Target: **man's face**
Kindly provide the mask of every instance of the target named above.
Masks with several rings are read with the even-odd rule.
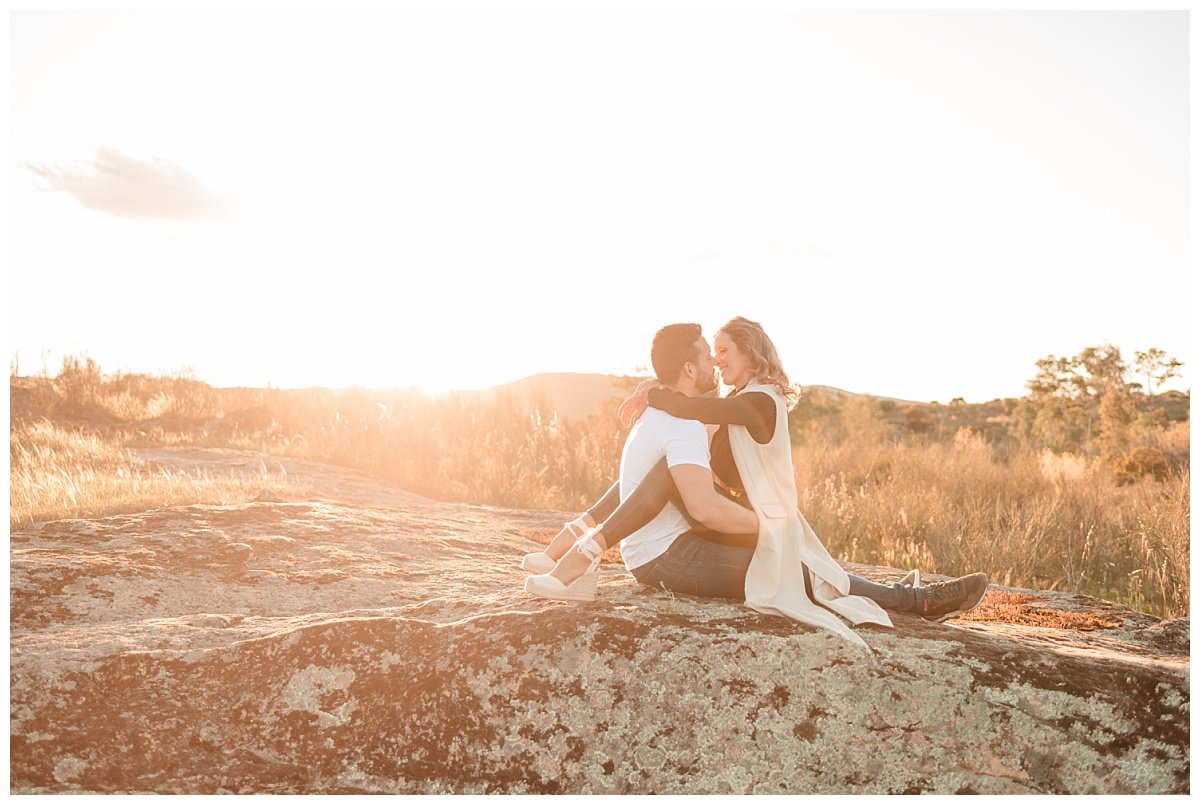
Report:
[[[695,384],[696,392],[700,394],[711,392],[717,388],[716,365],[708,343],[702,336],[696,343],[697,357],[694,362],[697,369],[697,376]]]

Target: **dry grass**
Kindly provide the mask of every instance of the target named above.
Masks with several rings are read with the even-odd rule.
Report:
[[[113,441],[98,435],[60,428],[44,421],[12,429],[10,433],[11,478],[10,493],[10,527],[14,528],[39,520],[101,516],[196,503],[229,504],[251,500],[264,488],[278,488],[278,480],[176,472],[142,462]]]
[[[351,466],[392,481],[413,492],[444,500],[489,503],[522,508],[583,509],[608,487],[617,473],[624,435],[614,418],[596,416],[580,421],[564,420],[505,395],[492,400],[463,394],[434,400],[415,393],[376,393],[354,390],[328,393],[325,410],[281,410],[277,436],[263,439],[251,435],[233,440],[237,446]]]
[[[1189,606],[1190,473],[1186,470],[1161,482],[1149,477],[1125,483],[1103,465],[1076,457],[1050,465],[1042,455],[1029,452],[999,462],[987,444],[880,442],[866,445],[850,441],[841,444],[808,446],[795,452],[805,515],[834,555],[849,560],[954,575],[983,570],[1000,584],[1089,594],[1162,615],[1185,616]]]

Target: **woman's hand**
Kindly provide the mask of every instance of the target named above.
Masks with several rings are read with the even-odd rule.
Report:
[[[633,394],[639,397],[643,400],[648,400],[648,395],[649,391],[655,388],[665,388],[661,382],[656,379],[652,378],[641,382]]]
[[[627,428],[631,427],[644,412],[648,405],[647,401],[635,392],[620,405],[618,412],[622,427]]]
[[[641,382],[633,394],[622,403],[618,411],[622,427],[629,428],[642,415],[648,406],[648,391],[663,386],[657,379],[649,379]]]

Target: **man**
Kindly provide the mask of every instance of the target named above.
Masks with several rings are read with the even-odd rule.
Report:
[[[619,543],[626,568],[637,577],[637,568],[664,554],[678,537],[693,528],[681,507],[695,520],[717,533],[754,534],[759,528],[756,514],[719,494],[715,488],[709,462],[708,431],[699,421],[676,418],[656,409],[648,409],[630,432],[623,450],[618,484],[592,511],[602,510],[618,491],[623,502],[642,487],[649,473],[665,459],[676,499],[653,506],[655,514],[646,522],[645,517],[633,533]],[[717,389],[715,362],[698,324],[672,324],[657,331],[652,344],[651,362],[660,383],[689,396],[699,396]],[[527,578],[526,591],[563,600],[591,600],[595,595],[593,552],[568,551],[551,574]],[[601,551],[606,547],[602,530],[589,531]],[[570,577],[572,584],[561,584]],[[610,533],[615,529],[604,523]]]
[[[539,595],[567,600],[590,600],[594,596],[597,559],[604,548],[619,541],[627,569],[642,583],[694,595],[744,599],[744,582],[759,530],[755,512],[720,495],[714,487],[706,429],[697,420],[677,418],[655,408],[648,408],[630,433],[622,457],[619,490],[621,505],[615,508],[614,490],[582,517],[589,526],[603,519],[603,525],[587,533],[548,575],[530,577],[525,590]],[[987,576],[977,574],[921,588],[913,573],[904,582],[888,586],[850,575],[849,595],[870,599],[885,609],[913,612],[939,621],[977,605],[987,588]],[[716,389],[714,358],[697,324],[674,324],[657,332],[652,347],[652,365],[661,384],[688,397],[697,397]],[[750,395],[721,403],[726,411],[733,403],[747,410],[745,423],[753,431],[763,420],[748,398],[765,395]],[[655,465],[665,459],[669,475]],[[727,538],[729,534],[742,534],[741,540]]]

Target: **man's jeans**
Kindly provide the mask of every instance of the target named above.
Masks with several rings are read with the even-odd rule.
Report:
[[[639,582],[655,588],[695,596],[744,600],[746,574],[755,550],[751,548],[716,543],[690,531],[677,538],[663,555],[631,571]],[[914,588],[899,583],[884,585],[850,574],[849,594],[870,598],[886,610],[903,612],[915,609],[916,595]]]

